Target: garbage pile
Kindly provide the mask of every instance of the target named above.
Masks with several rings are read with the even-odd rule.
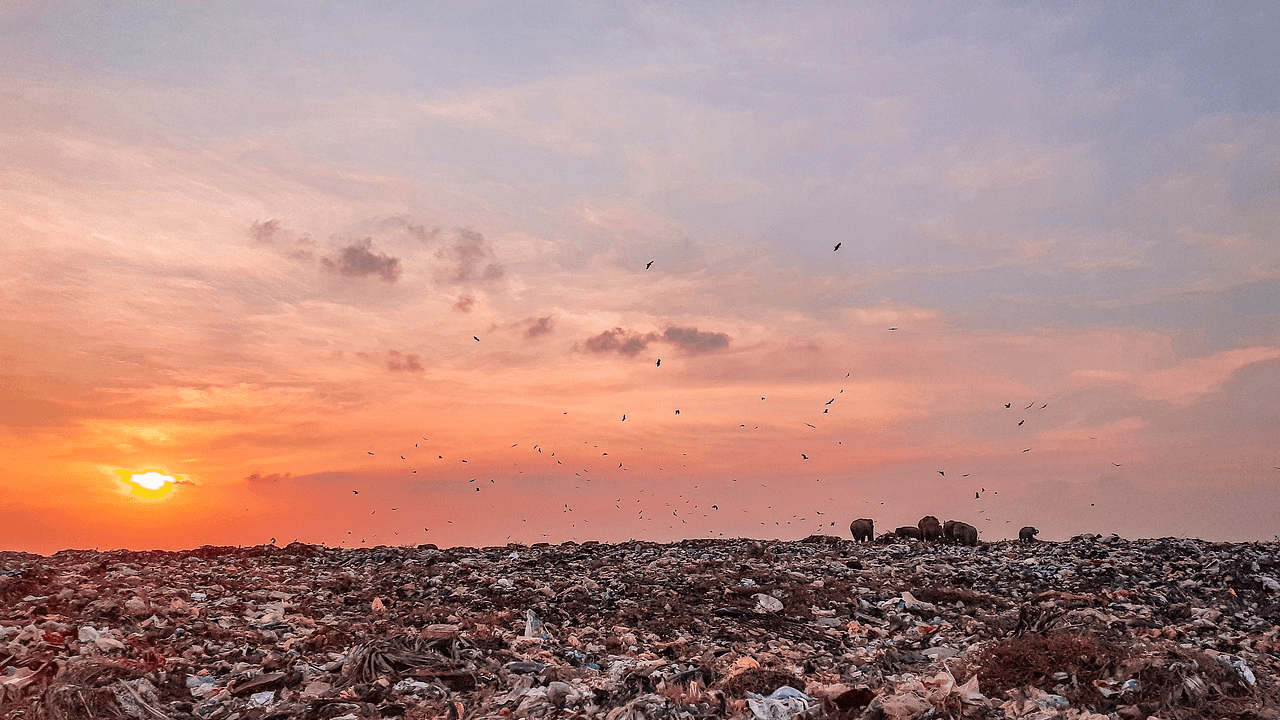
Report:
[[[907,540],[881,545],[816,535],[799,541],[691,540],[670,544],[627,542],[441,549],[433,546],[338,549],[312,545],[200,548],[182,552],[65,551],[49,556],[0,552],[0,717],[42,719],[282,720],[584,718],[733,718],[771,720],[802,718],[956,718],[1081,719],[1280,718],[1280,543],[1225,544],[1185,539],[1138,540],[1084,535],[1065,542],[1002,542],[965,545]]]

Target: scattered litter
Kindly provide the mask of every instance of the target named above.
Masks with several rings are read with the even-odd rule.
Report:
[[[294,543],[285,547],[204,547],[182,552],[62,551],[50,557],[0,551],[0,716],[58,720],[74,717],[204,720],[264,718],[596,718],[610,720],[731,718],[738,720],[993,718],[1094,720],[1131,718],[1276,717],[1280,624],[1280,543],[1231,544],[1172,538],[1130,541],[1114,536],[1083,535],[1064,542],[1003,542],[964,547],[937,541],[878,544],[816,535],[799,541],[700,540],[437,549],[433,546],[340,549]]]

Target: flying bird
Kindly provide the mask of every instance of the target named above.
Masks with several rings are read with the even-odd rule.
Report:
[[[374,456],[374,452],[370,451],[367,451],[367,454],[372,456],[373,454]]]
[[[938,470],[940,471],[937,471],[940,476],[945,476],[945,472],[942,470]]]
[[[675,412],[676,415],[678,415],[680,414],[680,410],[678,409],[676,409]]]
[[[1025,419],[1019,421],[1018,426],[1022,426],[1025,421]]]
[[[650,268],[654,262],[653,260],[652,260],[647,263],[646,262],[645,268],[646,270],[650,269]]]
[[[815,428],[817,427],[809,423],[804,423],[811,428],[817,429]]]
[[[358,490],[351,490],[352,494],[356,495],[360,494]]]
[[[1029,409],[1033,407],[1034,407],[1034,402],[1033,402],[1027,406],[1023,409]]]
[[[833,398],[831,399],[825,403],[825,405],[829,405],[833,403],[834,402],[836,398]]]
[[[1004,407],[1007,408],[1005,409],[1011,408],[1011,403],[1005,403]]]
[[[838,242],[833,248],[833,252],[839,250],[842,244],[842,242]]]
[[[1030,452],[1031,448],[1027,448],[1022,451],[1023,453]]]
[[[655,365],[656,367],[660,367],[661,363],[661,358],[657,359]]]
[[[480,342],[480,339],[477,337],[479,336],[473,336],[473,340],[477,342]]]
[[[810,458],[806,455],[808,454],[801,453],[802,457],[804,460],[808,460]]]
[[[890,331],[896,331],[900,328],[896,327],[891,327],[887,329]]]
[[[627,415],[623,414],[621,420],[621,421],[625,421],[626,420],[626,416]]]

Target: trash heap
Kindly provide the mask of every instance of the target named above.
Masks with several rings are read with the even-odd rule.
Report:
[[[1066,542],[998,542],[971,547],[912,541],[878,546],[818,535],[798,541],[690,540],[672,544],[631,542],[437,549],[433,546],[338,549],[312,545],[200,548],[183,552],[65,551],[50,556],[0,552],[0,717],[243,720],[395,718],[601,718],[606,720],[692,718],[962,718],[1077,719],[1280,718],[1277,663],[1280,658],[1280,543],[1225,544],[1185,539],[1139,540],[1083,535]]]

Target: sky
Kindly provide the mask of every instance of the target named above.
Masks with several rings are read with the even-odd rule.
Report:
[[[65,548],[173,548],[268,543],[495,545],[515,542],[846,535],[851,519],[870,516],[880,532],[930,515],[969,522],[992,541],[1034,524],[1048,541],[1089,533],[1247,541],[1280,535],[1280,9],[1275,3],[585,2],[501,3],[41,2],[5,2],[0,20],[0,548],[45,553]]]

